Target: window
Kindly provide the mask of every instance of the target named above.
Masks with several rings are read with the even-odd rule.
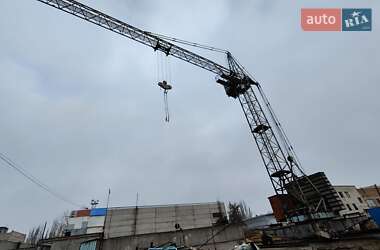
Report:
[[[367,202],[368,206],[371,207],[376,207],[375,201],[371,199],[368,199]]]
[[[349,204],[346,204],[346,205],[350,212],[351,210],[352,212],[352,209]]]
[[[220,213],[214,213],[212,214],[213,218],[221,218],[222,216],[223,215],[219,212]]]
[[[352,205],[356,211],[357,209],[358,211],[358,206],[357,208],[356,204],[353,203]]]
[[[348,199],[349,197],[350,199],[350,194],[346,191],[345,193]]]
[[[362,203],[363,203],[363,201],[359,196],[358,198],[359,202]]]
[[[343,198],[344,198],[343,193],[341,192],[339,192],[340,197]]]
[[[380,198],[376,199],[378,203],[379,206],[380,204],[380,199],[378,199]]]
[[[97,241],[95,240],[91,241],[89,241],[81,243],[80,246],[80,250],[96,250],[97,246]]]

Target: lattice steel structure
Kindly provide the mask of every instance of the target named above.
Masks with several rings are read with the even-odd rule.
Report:
[[[219,76],[217,82],[224,86],[227,95],[238,99],[242,108],[254,138],[276,194],[280,194],[289,193],[308,208],[311,211],[321,211],[325,208],[322,196],[317,206],[310,205],[303,193],[302,188],[296,183],[299,178],[307,178],[301,167],[290,143],[270,105],[259,83],[255,80],[249,74],[237,61],[229,52],[210,47],[188,42],[151,33],[137,28],[78,2],[73,0],[36,0],[56,8],[126,37],[148,46],[152,48],[156,51],[160,51],[164,53],[168,56],[172,56],[212,72]],[[174,42],[181,42],[189,45],[226,53],[228,61],[228,67],[223,66],[206,58],[174,44]],[[310,182],[316,193],[319,193],[315,186]],[[285,188],[290,186],[297,187],[290,190]]]

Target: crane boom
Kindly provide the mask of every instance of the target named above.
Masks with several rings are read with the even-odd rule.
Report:
[[[246,71],[228,51],[222,51],[227,53],[228,67],[223,66],[206,58],[181,47],[171,42],[163,36],[144,31],[92,8],[74,0],[36,0],[56,8],[126,37],[148,46],[169,56],[170,55],[212,72],[219,76],[218,83],[224,86],[227,95],[239,100],[249,126],[251,132],[254,138],[268,174],[276,194],[290,194],[305,205],[306,208],[312,211],[317,211],[322,208],[323,198],[321,195],[321,201],[316,204],[310,204],[304,194],[302,188],[297,184],[300,178],[308,180],[315,191],[319,194],[319,192],[311,182],[300,167],[292,147],[259,84],[256,80],[252,79]],[[173,38],[171,41],[181,41]]]
[[[170,55],[212,72],[218,75],[229,74],[229,69],[226,68],[210,60],[160,38],[149,32],[144,31],[112,17],[79,2],[71,0],[36,0],[78,17],[92,23],[131,39],[165,53],[166,55]]]

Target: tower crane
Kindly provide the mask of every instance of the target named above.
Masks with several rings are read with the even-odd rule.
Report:
[[[325,204],[325,199],[303,170],[292,146],[270,104],[259,82],[253,78],[243,66],[234,58],[230,52],[161,35],[156,34],[142,30],[90,7],[74,0],[36,0],[48,5],[123,36],[150,47],[155,51],[164,53],[165,55],[174,57],[209,71],[217,75],[216,82],[223,87],[227,96],[238,100],[243,111],[251,133],[257,146],[268,175],[276,195],[287,195],[296,201],[298,205],[298,210],[307,211],[303,214],[309,214],[321,212],[329,212]],[[224,66],[184,48],[177,44],[183,44],[226,53],[228,65]],[[317,202],[315,202],[315,195],[311,198],[306,196],[304,191],[300,184],[300,180],[307,181],[317,197]],[[288,210],[288,216],[291,216],[292,211]]]

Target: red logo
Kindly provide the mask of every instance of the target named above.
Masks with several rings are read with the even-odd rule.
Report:
[[[342,12],[340,8],[330,8],[326,9],[301,9],[301,26],[304,31],[342,31],[342,19],[341,12]]]

